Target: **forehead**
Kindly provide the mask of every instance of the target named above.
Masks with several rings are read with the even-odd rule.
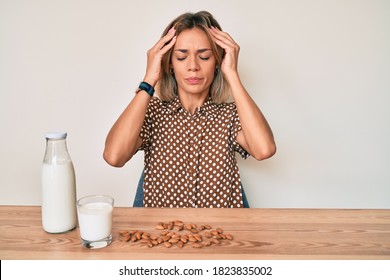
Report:
[[[192,29],[188,29],[181,32],[177,37],[177,39],[175,45],[175,49],[204,49],[206,48],[211,49],[211,43],[208,38],[205,32],[205,31],[202,30],[198,28],[194,28]]]

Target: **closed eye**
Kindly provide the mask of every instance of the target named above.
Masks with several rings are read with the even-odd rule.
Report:
[[[212,55],[212,53],[211,49],[203,48],[205,49],[199,49],[197,52],[198,55],[201,60],[205,61],[209,60]],[[180,55],[187,55],[183,57],[180,56],[175,58],[179,61],[183,61],[187,58],[189,51],[186,49],[177,49],[174,51]]]
[[[203,57],[199,56],[200,59],[206,61],[210,59],[210,57]],[[187,57],[177,57],[177,60],[180,61],[184,61]]]

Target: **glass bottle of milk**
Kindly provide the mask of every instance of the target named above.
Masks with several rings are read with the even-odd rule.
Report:
[[[44,231],[51,233],[59,233],[68,231],[74,229],[77,223],[76,196],[76,184],[74,168],[66,146],[66,141],[67,133],[46,133],[46,150],[42,167],[42,223]]]

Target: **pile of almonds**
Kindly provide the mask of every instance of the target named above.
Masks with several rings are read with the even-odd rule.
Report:
[[[175,220],[167,223],[158,223],[154,229],[161,231],[156,236],[146,231],[136,230],[119,230],[119,240],[127,242],[140,242],[151,248],[152,247],[162,244],[166,247],[169,248],[175,245],[181,248],[190,243],[195,248],[200,248],[216,244],[220,244],[222,240],[232,240],[233,236],[230,234],[225,234],[222,228],[213,229],[210,225],[202,225],[198,227],[196,224],[190,223],[186,224],[179,220]]]

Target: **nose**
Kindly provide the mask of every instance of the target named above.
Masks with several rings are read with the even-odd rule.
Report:
[[[197,60],[196,56],[190,56],[188,60],[188,70],[191,71],[198,71],[199,69],[199,64]]]

